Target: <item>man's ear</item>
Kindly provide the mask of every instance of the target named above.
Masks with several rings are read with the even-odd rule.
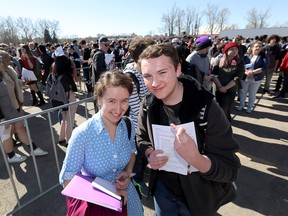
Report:
[[[177,72],[176,70],[177,77],[181,76],[182,74],[181,68],[181,64],[179,63],[177,67]]]

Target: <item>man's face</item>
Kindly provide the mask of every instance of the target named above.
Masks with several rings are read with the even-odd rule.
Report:
[[[199,53],[197,54],[203,55],[207,54],[210,48],[210,47],[211,46],[207,47],[196,52]]]
[[[176,86],[178,82],[178,78],[181,74],[181,65],[179,64],[176,71],[170,58],[163,55],[159,57],[147,59],[143,59],[141,63],[141,69],[145,84],[150,92],[154,95],[159,99],[163,100],[164,103],[168,105],[174,105],[175,97],[179,94],[176,90]]]
[[[106,53],[108,50],[109,48],[109,44],[110,46],[109,42],[100,42],[100,46],[101,50],[102,50]]]
[[[272,46],[272,47],[276,45],[277,41],[276,39],[271,39],[269,42],[270,46]]]

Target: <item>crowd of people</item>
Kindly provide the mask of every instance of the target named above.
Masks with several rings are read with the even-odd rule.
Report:
[[[22,45],[17,56],[13,55],[8,45],[2,44],[0,55],[0,81],[1,85],[0,112],[2,121],[20,116],[22,112],[23,100],[22,84],[28,85],[32,98],[32,106],[42,106],[46,104],[40,85],[45,86],[50,75],[60,78],[70,103],[76,101],[76,92],[83,92],[82,82],[86,84],[87,90],[94,95],[97,104],[96,115],[72,131],[70,119],[66,108],[61,109],[61,128],[59,136],[59,144],[65,144],[67,151],[59,179],[61,184],[66,186],[78,172],[94,177],[99,176],[109,181],[116,180],[117,192],[124,197],[125,208],[121,214],[105,209],[82,200],[67,198],[67,214],[95,215],[95,211],[101,215],[143,215],[140,199],[129,177],[123,181],[119,179],[136,172],[135,180],[143,182],[143,173],[148,163],[151,170],[149,178],[149,195],[154,197],[155,215],[212,215],[223,205],[235,198],[234,182],[241,164],[239,159],[236,155],[239,145],[232,132],[230,111],[237,96],[239,101],[238,111],[253,112],[256,95],[263,79],[265,79],[262,94],[271,93],[271,78],[276,71],[279,75],[274,92],[280,92],[273,99],[284,98],[288,87],[288,44],[286,36],[281,38],[277,35],[263,36],[247,39],[238,34],[233,38],[210,38],[206,36],[195,38],[185,36],[166,41],[156,40],[150,37],[135,37],[128,41],[112,41],[104,36],[99,38],[97,42],[88,43],[84,40],[58,45],[29,43]],[[186,174],[165,169],[169,158],[164,149],[158,149],[152,125],[169,127],[170,131],[166,142],[170,142],[177,154],[186,161]],[[7,124],[1,132],[1,138],[9,162],[23,162],[27,157],[13,153],[13,136],[18,137],[22,143],[29,144],[23,123],[17,122],[12,127]],[[23,68],[34,72],[36,80],[23,80],[22,73]],[[132,123],[131,139],[123,119],[124,114],[129,116]],[[33,142],[33,148],[35,156],[48,154]],[[195,138],[191,136],[184,125],[194,123]],[[73,123],[78,105],[73,105],[70,109]],[[3,133],[9,128],[8,137]],[[175,137],[170,141],[171,134]],[[9,104],[3,103],[8,99]]]

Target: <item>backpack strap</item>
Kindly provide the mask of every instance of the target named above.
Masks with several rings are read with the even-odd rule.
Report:
[[[139,95],[140,91],[140,84],[138,79],[134,73],[130,72],[127,72],[125,73],[129,74],[130,77],[136,86],[138,95]]]
[[[132,129],[131,126],[131,122],[129,118],[126,116],[124,116],[122,117],[126,124],[126,126],[128,131],[128,135],[129,141],[131,137],[131,133]]]

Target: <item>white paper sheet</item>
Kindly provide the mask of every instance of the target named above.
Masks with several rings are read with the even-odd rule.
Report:
[[[156,150],[160,149],[164,151],[164,155],[169,157],[169,159],[167,163],[162,167],[159,169],[162,170],[178,173],[184,175],[186,175],[191,172],[197,172],[198,170],[183,159],[177,152],[174,147],[174,143],[176,136],[176,134],[174,130],[169,126],[158,125],[152,124],[152,128],[154,140],[154,145]],[[186,132],[189,136],[193,138],[197,146],[198,146],[196,137],[194,121],[189,123],[179,125],[176,126],[185,128]]]
[[[23,67],[22,70],[22,79],[29,81],[37,81],[37,79],[33,71],[29,70],[27,70],[27,69]]]
[[[107,66],[110,62],[111,62],[114,57],[115,59],[115,55],[113,54],[105,54],[105,62]]]

